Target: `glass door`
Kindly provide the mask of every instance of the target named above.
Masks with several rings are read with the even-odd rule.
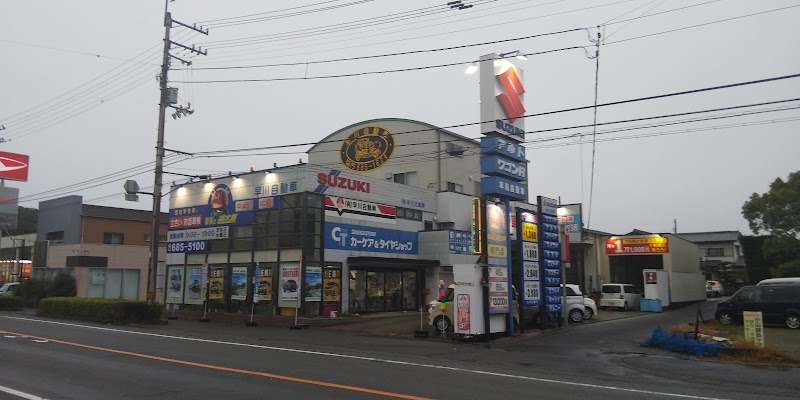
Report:
[[[386,272],[385,277],[386,289],[384,299],[386,310],[403,310],[402,294],[402,274],[399,272]]]

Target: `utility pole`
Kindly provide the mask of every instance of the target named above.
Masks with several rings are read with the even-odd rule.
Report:
[[[162,61],[160,81],[160,102],[157,137],[153,195],[153,217],[151,231],[151,238],[150,265],[148,269],[147,290],[147,302],[152,303],[155,299],[156,277],[158,266],[160,219],[161,192],[162,184],[164,149],[164,138],[166,109],[171,105],[169,98],[168,77],[171,56],[170,52],[171,44],[200,55],[204,55],[208,53],[200,49],[191,48],[171,41],[170,36],[170,31],[173,23],[192,30],[208,35],[208,31],[181,23],[173,20],[168,10],[168,6],[171,0],[165,0],[164,26],[165,27],[163,57]],[[182,63],[189,64],[192,62],[179,59]]]

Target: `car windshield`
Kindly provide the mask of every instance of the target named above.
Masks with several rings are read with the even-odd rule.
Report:
[[[619,286],[615,285],[604,285],[602,289],[602,292],[605,293],[620,293],[621,291]]]

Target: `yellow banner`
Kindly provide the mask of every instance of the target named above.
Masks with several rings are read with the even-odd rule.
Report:
[[[668,243],[668,238],[664,237],[654,237],[650,238],[622,238],[622,244],[664,244]]]
[[[526,222],[522,222],[521,226],[522,228],[522,241],[534,242],[538,241],[538,228],[536,224]]]
[[[259,301],[271,301],[272,297],[272,268],[268,266],[266,267],[259,267],[258,276],[258,297]]]
[[[745,336],[745,340],[760,348],[764,348],[764,335],[762,313],[760,312],[744,311],[743,313]]]
[[[491,257],[499,257],[497,258],[507,257],[507,246],[489,244],[488,247],[488,256]]]

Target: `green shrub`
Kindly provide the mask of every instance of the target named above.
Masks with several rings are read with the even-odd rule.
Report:
[[[61,272],[49,281],[48,281],[46,289],[46,297],[73,297],[77,295],[77,287],[75,278],[70,274],[65,272]]]
[[[19,297],[11,296],[0,296],[0,310],[12,310],[14,311],[21,310],[21,301]]]
[[[46,279],[34,278],[21,281],[15,294],[21,299],[22,305],[27,306],[37,306],[39,301],[46,296],[47,290],[47,283]]]
[[[124,324],[132,322],[154,322],[160,319],[163,312],[163,306],[159,304],[148,305],[146,302],[111,299],[66,297],[52,297],[42,299],[39,304],[39,309],[37,315],[61,318],[75,319],[94,322],[116,324]]]

